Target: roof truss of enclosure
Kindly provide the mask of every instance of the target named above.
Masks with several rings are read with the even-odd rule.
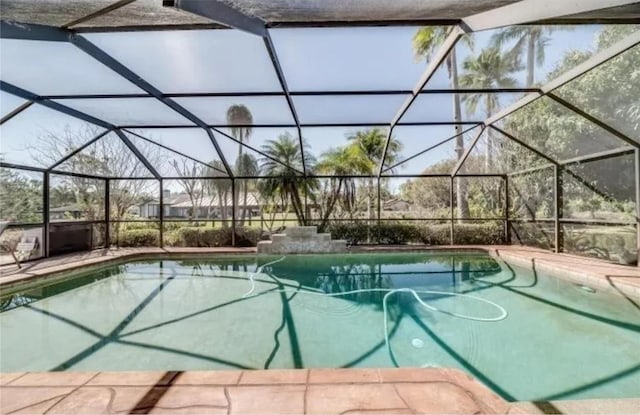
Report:
[[[511,173],[508,163],[487,164],[481,169],[466,162],[476,153],[500,145],[516,145],[532,154],[543,165],[561,165],[633,152],[640,147],[640,131],[630,115],[584,105],[573,89],[584,88],[590,74],[611,71],[633,60],[638,68],[640,7],[637,2],[619,0],[549,1],[451,0],[435,2],[401,1],[315,2],[242,0],[228,1],[175,0],[162,2],[149,0],[53,1],[8,0],[2,2],[1,52],[2,166],[104,178],[242,177],[234,167],[239,148],[259,159],[268,159],[302,175],[313,175],[312,158],[340,145],[356,131],[379,127],[386,136],[384,151],[372,176],[395,177],[422,175],[424,168],[446,159],[456,160],[452,169],[436,173],[444,176]],[[539,33],[538,40],[547,47],[547,56],[537,56],[536,77],[529,80],[523,63],[497,77],[483,72],[492,58],[490,44],[507,26]],[[532,119],[542,106],[555,115],[563,130],[561,145],[549,146],[511,120]],[[96,157],[104,146],[135,161],[117,172],[106,163],[89,168],[72,161],[89,153]],[[300,163],[269,154],[266,142],[284,134],[295,140],[302,156]],[[412,39],[424,27],[432,27],[428,53],[416,60]],[[246,106],[252,114],[245,123],[227,116],[232,106]],[[64,142],[53,151],[37,151],[46,140]],[[466,110],[457,116],[450,110],[456,101],[466,103]],[[396,139],[403,149],[391,159],[389,147]],[[454,89],[450,80],[452,64],[460,78]],[[623,78],[610,88],[624,88]],[[242,137],[250,126],[251,141]],[[632,96],[640,97],[640,91],[626,91]],[[471,45],[478,60],[472,62]],[[515,46],[508,38],[504,48]]]

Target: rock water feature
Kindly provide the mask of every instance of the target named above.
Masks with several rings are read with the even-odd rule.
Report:
[[[346,252],[346,240],[331,240],[331,233],[317,233],[317,226],[298,226],[296,227],[287,227],[283,233],[276,234],[272,235],[270,241],[260,241],[257,245],[257,252],[269,254],[288,254],[311,253],[335,253]]]

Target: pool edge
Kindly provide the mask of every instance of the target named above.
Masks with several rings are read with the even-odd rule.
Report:
[[[578,284],[583,284],[598,290],[604,290],[621,295],[628,299],[640,300],[640,268],[614,264],[605,261],[566,254],[559,254],[535,248],[507,245],[503,246],[487,245],[454,245],[438,246],[405,245],[401,246],[364,246],[350,247],[347,253],[402,252],[420,252],[431,251],[435,252],[458,251],[482,251],[496,259],[532,270],[545,272],[551,276]],[[44,259],[25,266],[24,271],[7,275],[0,275],[0,294],[6,294],[25,284],[54,279],[81,268],[93,269],[134,260],[156,259],[160,256],[167,259],[182,258],[195,258],[214,255],[230,255],[257,254],[254,248],[129,248],[127,249],[108,249],[93,251],[93,255],[79,254],[77,258],[72,254],[63,258],[59,264],[60,258]]]

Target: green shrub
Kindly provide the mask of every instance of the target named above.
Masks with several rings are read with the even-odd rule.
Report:
[[[257,243],[261,238],[262,233],[261,229],[245,227],[236,228],[236,246],[243,247],[252,247],[257,245]]]
[[[447,245],[451,243],[450,236],[450,224],[446,223],[445,224],[441,224],[419,225],[419,242],[423,244],[430,245]]]
[[[489,223],[466,224],[454,224],[454,243],[462,245],[469,244],[489,245],[504,244],[505,242],[503,222],[487,222]]]
[[[413,243],[420,242],[420,231],[419,227],[413,224],[405,223],[407,224],[399,223],[381,223],[381,224],[373,227],[374,238],[379,244],[390,245]]]
[[[450,245],[450,227],[449,223],[439,224],[427,224],[416,221],[411,223],[389,222],[377,223],[370,226],[365,222],[345,223],[332,223],[327,226],[326,231],[331,233],[333,239],[345,239],[349,245],[357,245],[369,243],[387,244],[392,245],[407,244]],[[455,244],[504,244],[504,232],[501,222],[492,222],[479,224],[455,224]]]
[[[118,226],[121,231],[139,230],[143,230],[152,228],[157,230],[159,226],[157,222],[121,222],[119,223],[114,223],[113,226]]]
[[[358,245],[366,242],[370,234],[370,227],[364,222],[351,223],[343,222],[336,222],[334,223],[330,223],[324,230],[324,232],[328,232],[332,234],[332,239],[339,239],[346,240],[348,245]]]
[[[187,247],[214,247],[227,246],[231,245],[231,229],[224,228],[186,227],[184,226],[167,233],[166,245],[170,246]]]
[[[116,244],[121,247],[140,247],[159,246],[159,231],[155,229],[135,229],[123,231],[120,231],[119,234],[112,237],[112,244]]]
[[[220,247],[232,245],[232,232],[231,228],[215,228],[199,226],[191,227],[184,226],[166,233],[165,243],[167,246],[182,247]],[[236,228],[236,246],[256,246],[261,234],[260,229],[246,228]]]

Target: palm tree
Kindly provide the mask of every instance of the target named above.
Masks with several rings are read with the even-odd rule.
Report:
[[[388,165],[393,165],[397,159],[403,145],[396,139],[392,137],[390,138],[386,156],[384,161],[382,160],[387,138],[387,134],[382,128],[373,128],[371,129],[358,131],[347,136],[347,138],[359,151],[362,155],[370,163],[361,163],[361,169],[357,172],[369,175],[373,175],[380,164],[384,162]],[[370,177],[367,185],[368,207],[368,215],[369,219],[373,219],[374,203],[374,179]]]
[[[210,195],[217,195],[219,209],[223,227],[227,227],[227,214],[228,208],[227,203],[228,199],[228,195],[231,190],[232,186],[231,180],[221,173],[224,169],[223,163],[219,160],[215,160],[208,164],[213,167],[207,169],[206,175],[209,177],[216,177],[220,175],[221,179],[207,180],[207,190]]]
[[[250,111],[245,105],[239,104],[232,104],[227,110],[226,117],[228,126],[230,124],[230,131],[232,136],[241,143],[245,143],[249,141],[252,133],[253,116]],[[238,155],[236,161],[236,166],[243,166],[237,163],[243,158],[243,144],[238,144]],[[234,212],[237,212],[238,200],[238,191],[233,196],[233,206]],[[241,176],[246,174],[243,170],[238,170],[237,174]]]
[[[559,30],[573,30],[572,26],[544,25],[537,25],[533,26],[509,26],[502,29],[491,37],[491,43],[498,48],[502,48],[506,44],[512,41],[516,42],[507,53],[512,58],[519,61],[525,55],[527,77],[526,82],[526,87],[533,87],[535,79],[535,67],[543,65],[545,58],[545,48],[548,44],[550,40],[549,35]]]
[[[448,27],[432,26],[422,27],[414,36],[413,41],[414,49],[416,56],[429,60],[444,42],[449,33]],[[452,89],[455,90],[459,89],[457,55],[455,46],[446,57],[445,62]],[[469,216],[469,209],[462,181],[457,180],[457,195],[458,217],[465,218]],[[455,124],[454,128],[456,136],[455,145],[455,150],[458,161],[462,158],[465,151],[464,146],[464,138],[462,135],[462,126],[459,124]],[[453,96],[453,123],[461,123],[461,105],[459,96],[456,92]],[[464,36],[458,44],[463,41],[469,49],[473,49],[473,42],[471,36]]]
[[[256,158],[250,154],[242,154],[240,158],[236,160],[236,170],[238,175],[243,176],[258,176],[258,163]],[[239,220],[240,227],[244,225],[245,218],[247,211],[249,180],[245,179],[240,181],[239,186],[242,190],[243,194],[243,205],[242,214]]]
[[[303,177],[297,170],[302,170],[303,159],[299,141],[295,139],[288,133],[284,133],[274,140],[268,140],[262,147],[262,151],[270,158],[264,157],[259,160],[261,174],[264,178],[260,182],[260,189],[263,194],[272,195],[277,194],[284,198],[289,198],[299,223],[303,226],[306,222],[306,214],[300,193],[301,188],[307,194],[311,195],[316,186],[315,180]],[[308,172],[313,171],[315,160],[306,145],[304,145],[305,163]],[[280,160],[280,163],[273,160]]]
[[[498,48],[490,47],[481,51],[478,56],[469,56],[463,63],[464,72],[460,77],[460,85],[465,88],[483,89],[514,88],[517,82],[512,74],[520,69],[518,62],[508,55],[502,54]],[[480,103],[483,105],[486,119],[495,113],[499,105],[499,94],[487,92],[471,93],[465,95],[463,100],[466,105],[466,109],[469,114],[475,114]],[[490,128],[487,132],[487,142],[485,160],[485,166],[487,173],[491,166],[493,148]]]
[[[319,173],[332,176],[328,181],[328,188],[323,196],[326,197],[322,206],[323,210],[319,228],[324,229],[338,201],[341,201],[342,208],[346,211],[352,211],[355,203],[356,186],[354,179],[346,176],[352,175],[372,170],[375,167],[373,161],[365,156],[361,149],[354,145],[349,145],[332,149],[322,154],[320,160],[316,166],[316,169]]]

